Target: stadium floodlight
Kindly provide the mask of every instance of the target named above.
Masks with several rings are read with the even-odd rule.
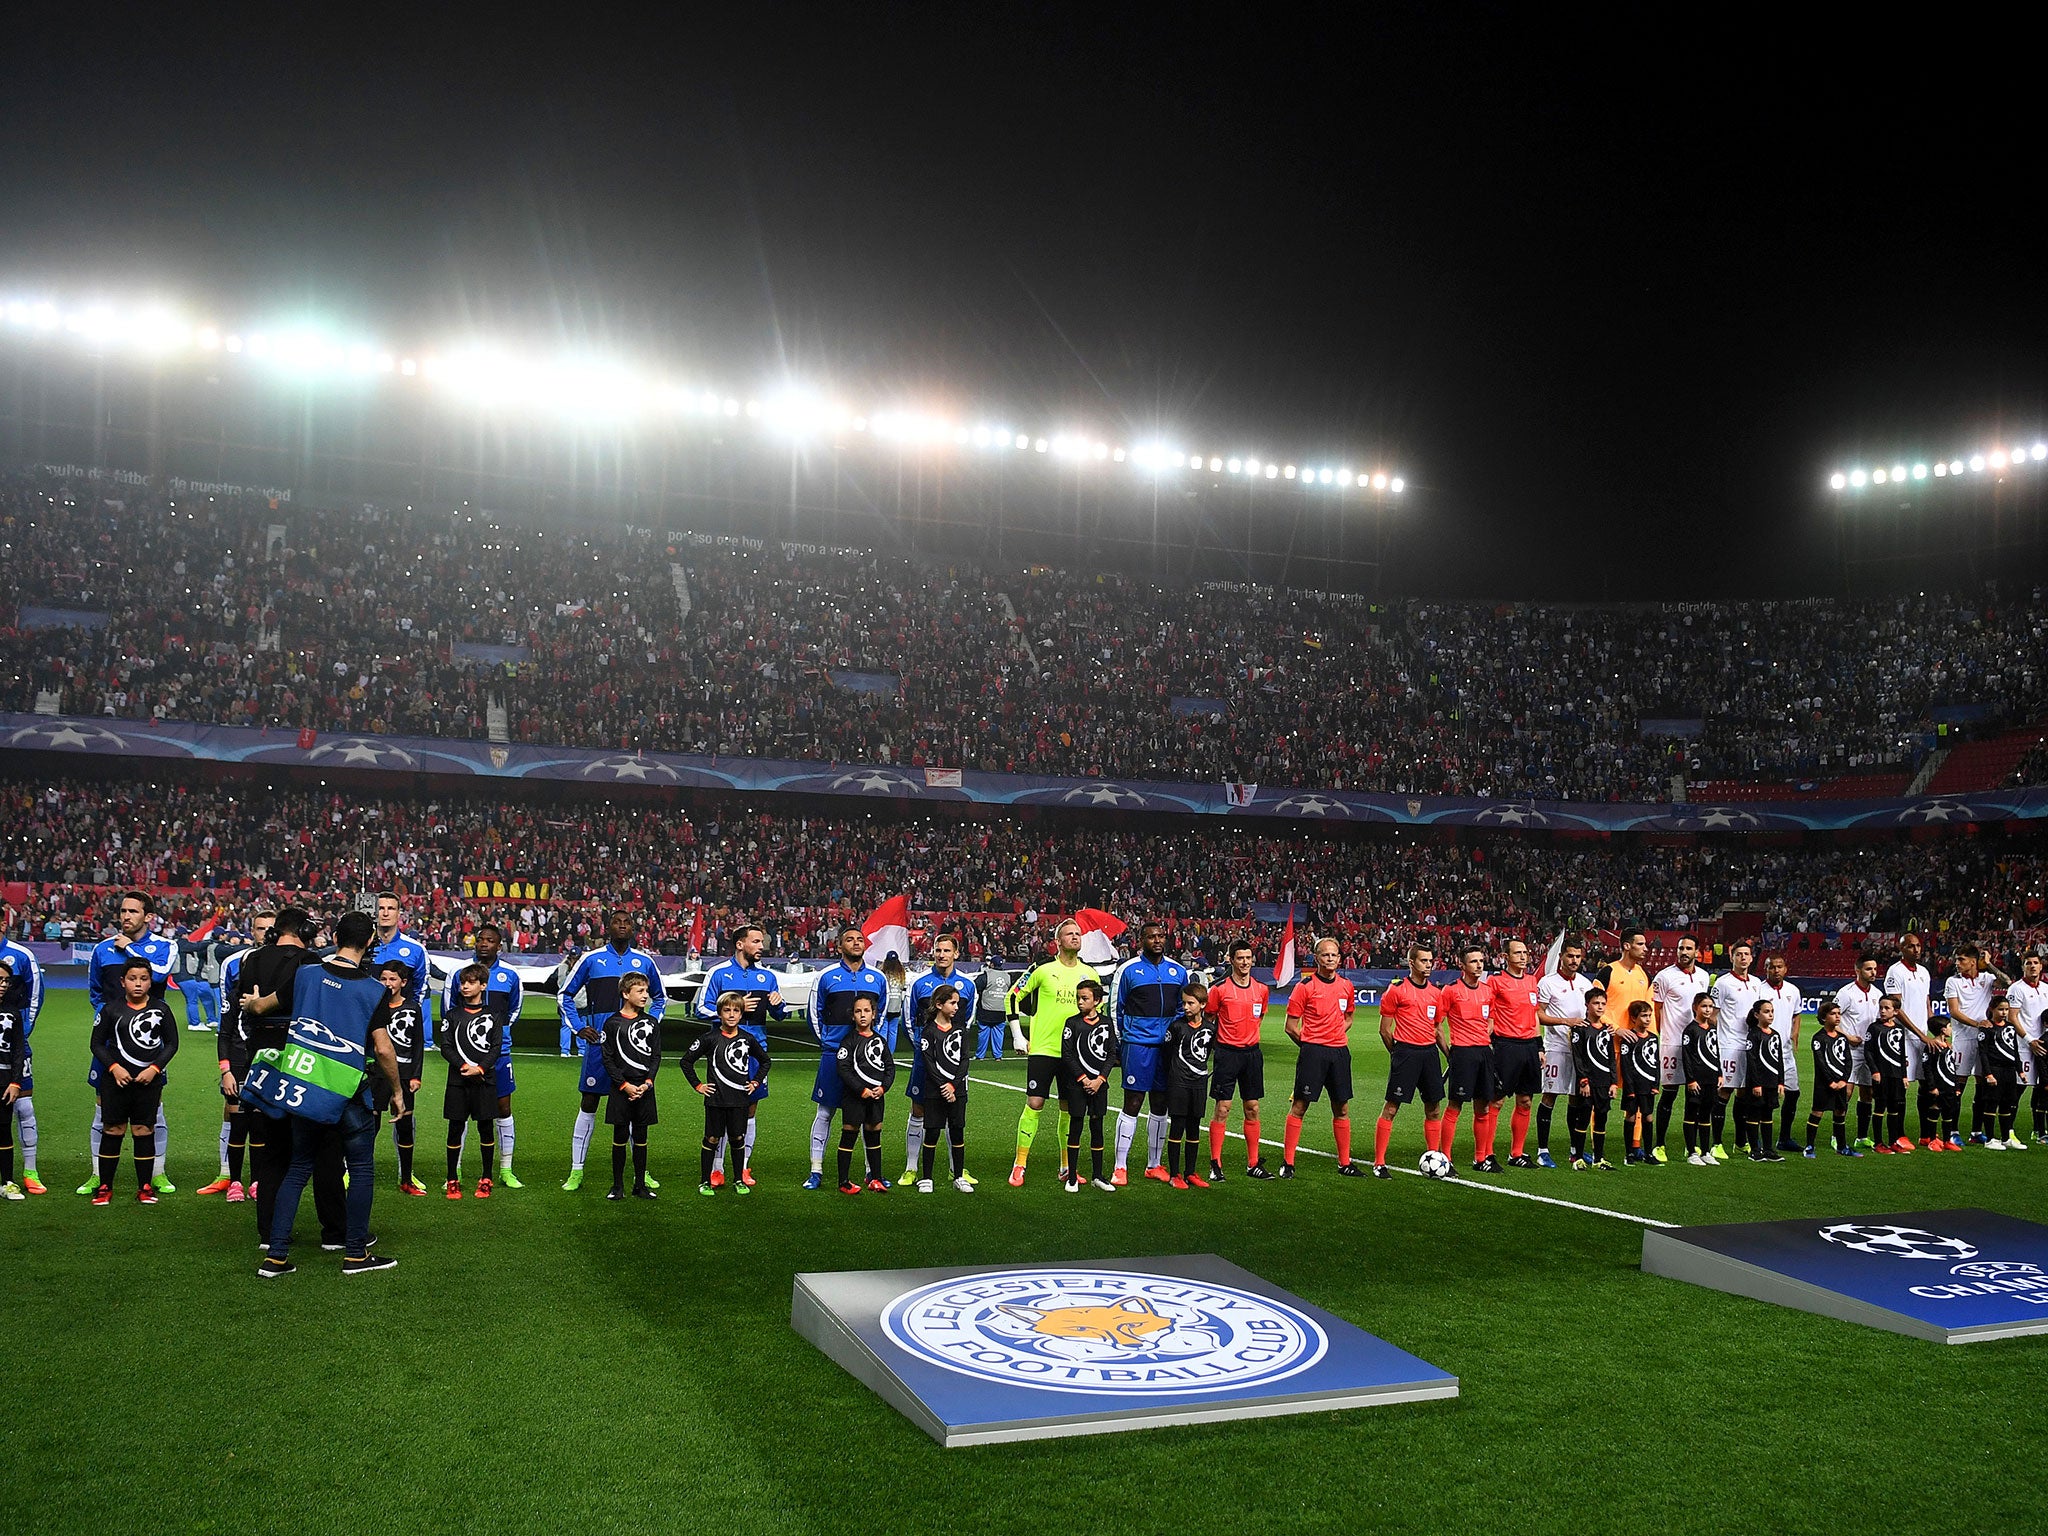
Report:
[[[1376,490],[1385,490],[1388,485],[1388,476],[1383,472],[1378,472],[1373,475],[1371,482],[1372,488]]]
[[[1915,481],[1924,480],[1928,477],[1928,466],[1924,463],[1917,463],[1913,466],[1912,474]]]
[[[1933,473],[1936,478],[1945,478],[1948,473],[1948,464],[1944,461],[1937,461],[1933,467]],[[1842,477],[1838,475],[1835,478],[1837,482],[1841,481]],[[1840,488],[1838,483],[1836,488]]]
[[[1968,460],[1970,471],[1980,473],[1984,470],[1986,462],[1983,455],[1974,455]]]
[[[2038,462],[2048,458],[2048,444],[2037,443],[2030,450],[2030,458]]]
[[[1850,472],[1849,479],[1851,485],[1859,488],[1867,483],[1867,476],[1864,470],[1858,469]]]
[[[1832,488],[1839,491],[1847,486],[1847,476],[1840,472],[1836,472],[1831,477],[1829,482]]]
[[[1403,477],[1396,476],[1391,479],[1389,488],[1391,492],[1398,495],[1405,491],[1405,481]]]
[[[1951,476],[1958,476],[1962,474],[1965,466],[1960,459],[1950,461],[1949,470]]]
[[[1289,464],[1284,467],[1284,477],[1291,481],[1297,479],[1297,470],[1294,465]]]
[[[1872,482],[1876,484],[1883,484],[1887,483],[1889,477],[1886,471],[1881,468],[1872,472],[1871,477]]]
[[[1111,455],[1114,462],[1121,463],[1125,462],[1127,457],[1125,448],[1119,447],[1113,450]]]
[[[1331,469],[1324,468],[1319,471],[1318,476],[1319,482],[1326,485],[1332,483],[1333,476]]]
[[[1093,457],[1099,461],[1108,458],[1110,453],[1109,445],[1099,441],[1093,444]],[[1117,450],[1115,458],[1120,462],[1123,456],[1121,450]]]
[[[1241,474],[1244,466],[1242,458],[1232,457],[1226,461],[1226,467],[1228,472],[1233,475]]]
[[[1337,473],[1337,482],[1340,487],[1348,487],[1352,484],[1353,478],[1352,472],[1347,468],[1340,468]]]
[[[2005,468],[2007,463],[2006,456],[2002,450],[1993,450],[1988,457],[1988,464],[1993,470]]]
[[[1895,465],[1891,471],[1891,476],[1894,481],[1902,481],[1906,478],[1907,472],[1903,465]]]

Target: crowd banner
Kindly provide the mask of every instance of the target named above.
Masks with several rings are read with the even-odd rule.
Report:
[[[858,799],[1048,806],[1062,809],[1206,814],[1343,823],[1589,832],[1761,833],[1931,827],[2048,818],[2048,787],[1889,799],[1681,804],[1479,799],[1235,784],[1065,778],[923,768],[583,749],[462,739],[340,734],[293,727],[230,727],[102,718],[0,713],[0,747],[26,751],[423,774],[836,796]]]

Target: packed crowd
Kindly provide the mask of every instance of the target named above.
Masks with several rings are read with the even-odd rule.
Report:
[[[1031,952],[1043,921],[1082,907],[1168,919],[1181,948],[1209,948],[1246,930],[1255,903],[1300,904],[1315,930],[1341,939],[1349,965],[1385,961],[1413,934],[1546,937],[1560,927],[1685,929],[1735,903],[1761,907],[1770,932],[1819,936],[1903,931],[2033,932],[2048,924],[2048,858],[1973,838],[1815,850],[1755,847],[1738,841],[1671,847],[1536,842],[1511,836],[1464,844],[1189,822],[1165,832],[1047,814],[1027,820],[784,817],[758,809],[656,807],[652,802],[510,803],[474,795],[410,796],[230,785],[15,779],[0,782],[0,877],[34,894],[16,905],[15,932],[38,939],[50,923],[93,916],[97,890],[130,887],[193,893],[171,903],[189,923],[219,907],[231,923],[257,901],[297,897],[322,910],[369,890],[407,891],[418,927],[432,939],[458,945],[486,915],[513,928],[513,949],[560,950],[595,933],[599,907],[618,901],[639,909],[652,946],[680,952],[703,903],[706,949],[721,949],[726,925],[743,917],[767,922],[776,953],[811,952],[835,923],[903,893],[915,911],[952,914],[977,954]],[[479,903],[462,895],[465,878],[546,881],[548,898]]]
[[[478,509],[310,509],[206,497],[173,505],[142,491],[113,500],[23,474],[0,486],[0,708],[216,723],[481,738],[499,705],[508,739],[561,745],[974,768],[1054,775],[1225,781],[1501,797],[1664,800],[1675,778],[1790,778],[1909,766],[1929,745],[1937,707],[1984,706],[1987,727],[2048,711],[2048,592],[2001,587],[1854,600],[1620,605],[1368,604],[1346,595],[1166,585],[1109,572],[998,572],[868,553],[675,547],[646,531],[591,524],[522,525]],[[25,607],[105,615],[90,626],[22,622]]]

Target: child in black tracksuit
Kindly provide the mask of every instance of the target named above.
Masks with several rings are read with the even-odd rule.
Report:
[[[613,1133],[612,1157],[614,1178],[607,1200],[627,1198],[623,1181],[629,1146],[634,1174],[631,1198],[649,1200],[657,1198],[647,1179],[648,1132],[658,1121],[656,1083],[662,1051],[661,1020],[648,1012],[649,982],[643,975],[628,973],[619,982],[620,1008],[603,1023],[601,1038],[602,1059],[613,1086],[606,1105],[605,1118]]]
[[[459,1004],[445,1015],[439,1035],[439,1049],[450,1066],[444,1096],[444,1115],[448,1123],[446,1199],[462,1199],[459,1170],[466,1121],[476,1121],[482,1158],[482,1174],[474,1190],[477,1200],[492,1197],[496,1146],[495,1122],[496,1108],[495,1068],[501,1051],[501,1023],[482,1003],[489,973],[485,967],[471,963],[456,974]]]
[[[1711,992],[1702,992],[1694,996],[1691,1019],[1683,1035],[1682,1066],[1685,1081],[1684,1135],[1689,1165],[1713,1166],[1712,1148],[1718,1143],[1712,1127],[1723,1078],[1718,1029]]]
[[[1612,1166],[1604,1157],[1605,1128],[1616,1075],[1614,1036],[1604,1018],[1605,991],[1597,986],[1585,993],[1585,1021],[1571,1028],[1570,1039],[1575,1085],[1568,1109],[1571,1169],[1598,1169],[1611,1171]],[[1588,1130],[1591,1134],[1591,1153],[1588,1157]]]
[[[1783,1040],[1774,1027],[1775,1003],[1769,999],[1760,999],[1752,1005],[1748,1019],[1749,1047],[1744,1086],[1738,1090],[1738,1138],[1747,1148],[1751,1162],[1782,1162],[1785,1158],[1777,1151],[1768,1132],[1774,1120],[1784,1080]]]
[[[960,1016],[961,998],[957,987],[942,983],[931,992],[915,1043],[922,1062],[924,1134],[920,1151],[918,1192],[933,1192],[936,1155],[941,1133],[948,1139],[953,1186],[965,1194],[975,1187],[965,1174],[964,1155],[968,1092],[968,1070],[974,1057],[967,1040],[968,1020]]]
[[[1905,1132],[1907,1068],[1907,1030],[1900,1013],[1898,997],[1888,994],[1879,999],[1877,1017],[1865,1039],[1865,1059],[1870,1073],[1876,1151],[1897,1156],[1911,1151],[1912,1145]]]
[[[1086,1119],[1090,1133],[1093,1171],[1092,1184],[1108,1193],[1116,1187],[1103,1177],[1104,1126],[1109,1078],[1120,1061],[1119,1041],[1113,1022],[1100,1011],[1105,992],[1099,983],[1087,978],[1076,984],[1075,998],[1080,1011],[1068,1019],[1062,1031],[1062,1075],[1068,1118],[1066,1191],[1077,1194],[1081,1185],[1078,1162],[1082,1122]]]
[[[1167,1065],[1167,1164],[1170,1188],[1209,1188],[1211,1182],[1198,1171],[1202,1165],[1197,1155],[1203,1115],[1207,1106],[1216,1029],[1214,1020],[1206,1013],[1207,988],[1193,980],[1181,989],[1182,1014],[1170,1023],[1166,1041]]]
[[[2013,1020],[2011,1005],[2003,998],[1994,1000],[1988,1011],[1987,1027],[1981,1034],[1978,1093],[1990,1112],[1990,1137],[1993,1144],[2004,1144],[2010,1141],[2021,1092],[2021,1052],[2027,1049]]]
[[[1622,1099],[1627,1163],[1655,1165],[1656,1160],[1651,1151],[1655,1108],[1660,1094],[1661,1070],[1661,1041],[1652,1004],[1638,1000],[1628,1008],[1628,1028],[1637,1037],[1632,1044],[1616,1040],[1622,1087]]]
[[[1963,1150],[1958,1136],[1961,1091],[1966,1080],[1953,1049],[1949,1029],[1944,1021],[1932,1020],[1941,1027],[1929,1030],[1935,1042],[1926,1052],[1922,1063],[1919,1111],[1922,1128],[1933,1127],[1933,1135],[1926,1141],[1927,1149],[1936,1151]]]
[[[411,995],[412,968],[395,960],[378,967],[377,974],[391,1000],[391,1014],[388,1026],[408,1112],[392,1121],[401,1192],[419,1197],[427,1192],[414,1176],[417,1113],[416,1102],[424,1067],[424,1032],[420,1008]]]
[[[851,1005],[852,1030],[836,1053],[836,1066],[842,1089],[841,1117],[842,1124],[838,1155],[839,1188],[842,1194],[859,1194],[864,1187],[851,1179],[851,1161],[856,1139],[864,1144],[868,1191],[885,1192],[892,1186],[882,1175],[881,1144],[887,1091],[894,1079],[897,1066],[885,1038],[876,1031],[876,1010],[872,999],[859,995]]]
[[[740,1028],[745,1012],[745,994],[735,991],[720,994],[717,1024],[701,1033],[683,1056],[681,1066],[690,1086],[704,1098],[705,1126],[700,1151],[700,1196],[715,1196],[717,1190],[710,1180],[721,1141],[725,1142],[736,1170],[742,1166],[746,1131],[755,1091],[770,1070],[770,1058],[753,1036]],[[736,1176],[729,1184],[735,1195],[749,1195],[752,1187]],[[699,1078],[697,1063],[704,1062],[709,1078]]]
[[[1808,1118],[1804,1157],[1816,1158],[1816,1141],[1823,1111],[1832,1115],[1834,1147],[1838,1155],[1860,1157],[1861,1153],[1850,1144],[1847,1133],[1847,1109],[1852,1088],[1854,1063],[1851,1042],[1840,1030],[1840,1005],[1830,999],[1820,1005],[1817,1015],[1818,1030],[1811,1043],[1813,1059],[1813,1096]]]

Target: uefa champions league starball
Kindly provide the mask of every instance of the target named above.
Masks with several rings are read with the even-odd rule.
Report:
[[[1431,1150],[1422,1154],[1418,1164],[1419,1172],[1432,1179],[1447,1179],[1453,1176],[1453,1165],[1449,1157],[1440,1151]]]

